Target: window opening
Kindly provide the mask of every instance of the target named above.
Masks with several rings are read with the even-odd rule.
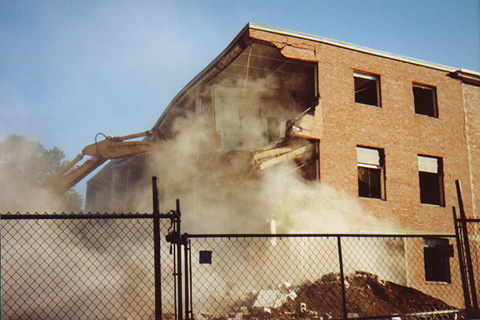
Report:
[[[438,117],[437,103],[436,94],[436,88],[432,87],[414,84],[413,87],[414,102],[415,108],[415,113],[425,115],[432,117]]]
[[[449,258],[454,256],[453,249],[453,245],[450,245],[448,239],[424,238],[424,254],[425,276],[425,281],[434,281],[450,283],[451,282],[450,273],[450,269]]]
[[[420,193],[421,203],[437,205],[444,206],[443,177],[443,168],[442,159],[437,157],[423,156],[419,155],[418,158],[419,175]]]
[[[358,103],[376,106],[380,106],[380,95],[379,76],[373,75],[368,75],[354,72],[355,94],[355,102]]]
[[[380,149],[361,147],[357,146],[357,156],[358,178],[358,182],[359,196],[362,197],[376,198],[385,200],[385,181],[384,158],[384,152]]]

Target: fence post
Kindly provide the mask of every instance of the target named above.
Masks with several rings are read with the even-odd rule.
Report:
[[[160,225],[159,196],[158,183],[158,177],[152,177],[153,203],[153,213],[154,251],[154,270],[155,292],[155,320],[162,320],[162,305],[161,282],[161,248]]]
[[[338,251],[339,261],[340,277],[341,287],[342,297],[343,319],[347,319],[348,317],[346,301],[345,284],[344,274],[343,265],[342,251],[341,242],[341,237],[337,235]]]
[[[2,282],[3,284],[2,277],[2,248],[0,245],[0,320],[2,320],[2,299]],[[1,240],[2,232],[2,219],[0,216],[0,238]]]
[[[177,237],[176,241],[177,249],[177,282],[178,288],[177,292],[178,306],[178,314],[179,320],[183,320],[183,303],[182,284],[183,286],[182,279],[182,246],[181,223],[180,202],[178,198],[176,201],[176,211],[177,215],[176,222],[176,231]]]
[[[465,269],[466,269],[465,262],[465,257],[461,241],[461,231],[459,226],[459,222],[456,215],[455,207],[452,207],[453,215],[455,230],[455,234],[457,246],[459,264],[462,282],[462,286],[464,294],[465,309],[470,310],[471,308],[470,295],[468,285],[468,280]]]
[[[190,249],[188,237],[187,233],[186,235],[185,233],[183,237],[184,243],[184,256],[185,260],[184,264],[185,278],[185,318],[186,320],[190,320],[191,309],[190,290],[191,290],[190,285],[191,278],[189,272],[192,270],[189,266],[191,262],[191,256],[189,255]]]

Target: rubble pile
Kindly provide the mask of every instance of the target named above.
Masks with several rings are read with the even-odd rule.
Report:
[[[418,290],[388,281],[382,281],[375,275],[364,272],[356,272],[345,277],[345,290],[348,313],[352,316],[358,317],[430,311],[451,310],[455,308],[438,299],[425,294]],[[327,274],[317,281],[299,288],[296,299],[290,300],[283,304],[279,311],[283,313],[298,313],[305,305],[308,311],[316,313],[317,317],[330,318],[343,318],[342,292],[339,274]]]
[[[243,300],[241,308],[237,301],[236,306],[228,312],[226,316],[218,316],[204,313],[196,314],[196,319],[208,320],[212,319],[263,320],[274,319],[278,320],[305,319],[343,319],[343,309],[342,288],[339,274],[332,273],[322,276],[319,280],[294,288],[287,284],[283,284],[277,289],[262,290],[250,299]],[[440,300],[413,288],[382,280],[370,273],[357,271],[345,277],[345,283],[346,307],[349,318],[365,317],[447,310],[457,309]]]

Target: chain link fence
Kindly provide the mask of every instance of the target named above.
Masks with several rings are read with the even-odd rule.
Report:
[[[469,299],[471,304],[473,308],[477,313],[476,317],[480,316],[479,310],[478,310],[480,302],[480,219],[468,219],[464,222],[467,233],[467,239],[469,247],[468,253],[466,253],[471,261],[466,260],[467,268],[466,277],[467,279],[466,284],[470,293]]]
[[[295,318],[332,319],[378,317],[389,318],[399,314],[406,318],[451,319],[463,316],[459,312],[464,306],[458,260],[452,236],[322,235],[185,235],[181,240],[185,247],[184,285],[186,318],[199,320],[222,319],[291,319]],[[7,219],[2,215],[1,227],[2,319],[155,319],[155,289],[153,227],[152,215],[129,217],[102,215],[87,216],[83,219],[69,219],[61,215],[47,219],[41,215],[24,219]],[[177,288],[175,275],[177,268],[171,245],[165,237],[172,229],[171,221],[163,218],[160,222],[161,238],[161,283],[163,320],[175,318]]]
[[[1,224],[1,241],[2,319],[154,319],[155,308],[153,218],[113,218],[108,215],[99,215],[95,217],[83,219],[66,219],[60,215],[46,219],[41,215],[27,219],[2,219]],[[165,318],[174,313],[174,300],[173,257],[170,252],[170,246],[162,235],[161,244],[162,282],[162,309]],[[160,221],[161,235],[166,234],[171,222],[164,219]]]
[[[475,277],[474,281],[476,286],[476,292],[480,294],[480,220],[476,219],[478,220],[474,222],[467,223],[467,227],[470,245],[470,249],[471,257],[473,264],[473,273]]]
[[[226,235],[221,236],[203,235],[189,235],[188,243],[191,257],[190,305],[186,308],[189,318],[202,319],[291,319],[301,317],[324,319],[334,319],[372,317],[387,317],[396,313],[411,318],[451,319],[462,315],[458,313],[463,307],[461,280],[458,274],[458,264],[449,253],[433,262],[434,276],[447,274],[445,279],[426,281],[426,265],[433,263],[428,260],[429,244],[439,239],[443,245],[441,252],[453,250],[454,237],[448,236],[436,238],[417,236],[372,236],[284,235],[280,236]]]

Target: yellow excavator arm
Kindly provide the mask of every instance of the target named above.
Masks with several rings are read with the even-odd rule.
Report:
[[[82,151],[82,153],[77,156],[47,182],[47,187],[50,191],[59,196],[62,195],[106,161],[110,159],[116,159],[131,156],[147,156],[153,153],[155,144],[158,149],[158,140],[151,130],[139,133],[118,137],[107,137],[103,140],[87,146]],[[313,145],[307,140],[300,138],[292,138],[272,145],[261,148],[241,151],[235,150],[227,152],[223,155],[226,158],[232,157],[238,158],[239,152],[244,153],[248,153],[248,157],[244,159],[246,161],[245,166],[253,166],[248,168],[263,170],[283,162],[301,158],[313,152]],[[153,139],[145,139],[141,141],[129,141],[129,140],[143,137],[150,137]],[[77,165],[85,155],[91,157],[81,164]]]
[[[71,162],[55,175],[47,182],[47,188],[57,195],[62,195],[74,186],[86,176],[102,164],[107,160],[120,158],[130,156],[147,156],[153,152],[153,141],[126,141],[137,138],[152,136],[152,131],[148,131],[140,133],[117,137],[107,137],[103,140],[87,146],[83,149],[81,154],[77,155]],[[84,156],[91,156],[85,162],[75,167],[73,167],[82,160]]]

